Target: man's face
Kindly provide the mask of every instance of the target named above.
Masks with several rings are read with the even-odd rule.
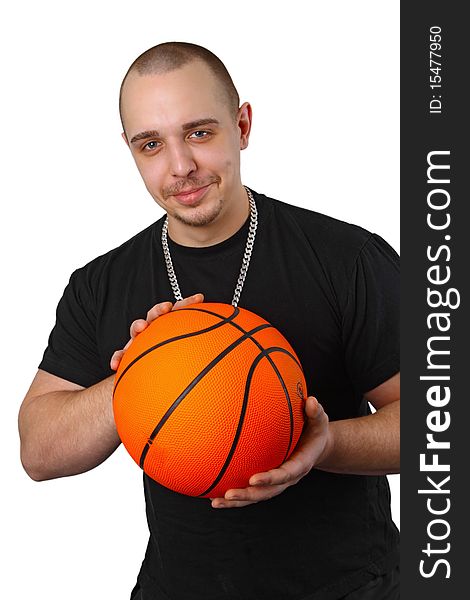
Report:
[[[252,109],[246,104],[240,108],[237,115],[231,114],[223,89],[204,63],[197,61],[169,73],[143,76],[134,73],[129,76],[125,83],[122,96],[122,111],[126,141],[129,145],[139,171],[151,196],[171,217],[186,225],[201,226],[211,224],[222,212],[230,212],[230,202],[239,201],[241,184],[240,177],[240,149],[247,146]]]

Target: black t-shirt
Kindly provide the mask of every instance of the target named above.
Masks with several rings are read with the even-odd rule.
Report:
[[[296,600],[337,599],[398,562],[398,532],[390,517],[390,495],[386,477],[333,474],[313,469],[304,479],[271,500],[238,509],[213,510],[208,499],[192,498],[170,491],[144,475],[144,486],[150,538],[138,580],[144,599],[200,600]],[[304,368],[308,394],[317,396],[332,421],[369,414],[363,395],[399,371],[398,299],[399,289],[398,255],[383,239],[356,226],[254,193],[259,213],[255,246],[239,305],[260,315],[281,331],[290,342]],[[119,247],[74,272],[58,306],[56,320],[40,369],[87,387],[111,375],[109,357],[128,342],[130,322],[145,315],[155,303],[173,299],[161,246],[162,218]],[[184,247],[169,239],[170,252],[183,297],[203,291],[206,301],[231,303],[242,260],[249,226],[249,218],[237,233],[221,243],[205,248]]]

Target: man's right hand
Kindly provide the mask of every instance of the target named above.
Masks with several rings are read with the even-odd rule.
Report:
[[[130,339],[122,350],[117,350],[113,355],[110,362],[110,366],[112,370],[116,371],[125,352],[137,335],[146,329],[150,323],[160,316],[172,310],[176,310],[192,304],[200,303],[204,301],[204,297],[202,293],[198,293],[194,295],[178,301],[174,304],[170,302],[164,302],[157,304],[150,309],[147,314],[146,319],[139,319],[134,321],[130,327]]]

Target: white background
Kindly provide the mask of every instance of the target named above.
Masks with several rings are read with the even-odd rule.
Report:
[[[100,467],[80,476],[39,483],[30,480],[20,466],[16,418],[19,406],[35,373],[55,318],[55,308],[72,270],[117,245],[160,217],[162,212],[147,193],[121,136],[117,101],[120,82],[130,63],[145,49],[163,41],[191,41],[208,47],[224,61],[244,101],[252,102],[254,118],[250,147],[242,153],[242,180],[255,190],[362,226],[377,233],[399,250],[399,2],[366,1],[223,2],[212,0],[186,1],[36,2],[13,2],[0,16],[2,98],[1,103],[2,226],[3,406],[5,410],[0,426],[2,466],[1,521],[3,556],[2,597],[64,599],[128,599],[148,542],[140,471],[122,447]],[[393,517],[399,525],[399,476],[391,476]]]

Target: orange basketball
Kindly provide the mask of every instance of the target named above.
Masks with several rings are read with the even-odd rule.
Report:
[[[280,466],[293,451],[303,428],[306,383],[298,357],[283,335],[265,320],[248,310],[221,303],[201,303],[172,311],[158,318],[136,337],[124,355],[116,373],[113,400],[114,415],[118,433],[129,454],[152,479],[173,490],[191,496],[208,497],[222,497],[229,488],[245,488],[251,475]]]

